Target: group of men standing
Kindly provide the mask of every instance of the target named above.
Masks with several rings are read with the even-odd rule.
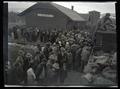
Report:
[[[52,31],[46,30],[40,29],[42,28],[32,27],[22,27],[17,26],[13,27],[14,28],[10,31],[9,35],[10,34],[13,40],[20,40],[21,42],[21,40],[29,42],[38,42],[36,41],[47,43],[45,42],[51,41],[53,43],[56,39],[58,35],[59,32],[55,30],[57,29],[52,29]]]
[[[37,44],[37,48],[34,52],[34,54],[29,53],[25,53],[24,49],[19,51],[18,57],[17,58],[15,62],[13,64],[15,65],[13,65],[18,75],[16,76],[19,76],[20,80],[24,80],[24,83],[27,84],[34,84],[34,82],[37,81],[37,84],[43,84],[41,83],[48,84],[57,84],[58,82],[61,84],[63,84],[65,79],[67,76],[68,71],[79,71],[83,72],[84,66],[86,66],[87,62],[89,58],[91,46],[90,34],[87,32],[85,32],[77,30],[76,31],[72,30],[74,31],[60,32],[54,41],[48,41],[43,48],[41,44]],[[30,82],[31,80],[30,76],[33,76],[33,79],[34,81]],[[21,74],[20,72],[21,70]]]

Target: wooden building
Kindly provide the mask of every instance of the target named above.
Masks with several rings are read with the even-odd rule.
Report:
[[[74,12],[73,7],[72,5],[72,9],[69,9],[60,5],[50,2],[39,2],[37,3],[24,11],[19,14],[19,16],[21,16],[25,18],[25,22],[26,26],[28,26],[29,28],[29,26],[42,28],[45,29],[69,29],[74,28],[78,26],[82,26],[81,27],[85,25],[86,24],[86,20],[82,17],[75,11]]]

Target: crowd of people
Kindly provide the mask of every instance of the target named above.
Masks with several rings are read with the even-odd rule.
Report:
[[[17,40],[30,42],[34,42],[38,41],[42,42],[55,41],[55,38],[57,38],[59,31],[56,31],[56,29],[52,29],[52,31],[50,30],[43,30],[42,28],[38,29],[37,27],[22,27],[22,28],[18,26],[14,26],[16,27],[12,27],[14,28],[10,30],[9,35],[9,37],[10,35],[13,40],[14,40],[18,39]]]
[[[51,85],[64,84],[64,80],[65,80],[67,76],[69,71],[76,71],[82,73],[94,75],[96,71],[103,71],[103,69],[112,65],[106,65],[106,62],[110,61],[111,63],[107,63],[109,64],[113,63],[111,62],[110,58],[115,60],[112,56],[108,58],[108,56],[115,54],[107,54],[107,56],[102,53],[100,56],[100,53],[95,52],[93,59],[100,61],[101,56],[102,56],[104,60],[107,57],[107,60],[101,63],[97,63],[96,61],[89,62],[91,61],[89,57],[90,57],[91,52],[93,44],[92,39],[91,33],[78,30],[64,31],[60,31],[58,32],[55,30],[52,32],[51,33],[53,37],[50,37],[50,35],[47,39],[47,35],[44,35],[42,39],[40,35],[40,33],[38,37],[36,37],[36,41],[40,39],[40,43],[37,44],[37,49],[34,50],[34,54],[27,52],[26,53],[24,49],[21,49],[19,50],[17,59],[16,59],[11,68],[17,74],[13,76],[16,77],[15,83],[16,83],[20,84],[22,80],[25,83],[23,84],[33,85],[37,84],[44,85]],[[42,47],[41,42],[45,43],[44,47],[43,45]],[[95,64],[96,64],[94,67],[92,66]],[[38,30],[37,28],[36,32]],[[90,64],[93,63],[92,65]],[[90,69],[91,67],[91,71]]]
[[[58,77],[59,75],[60,79],[60,82],[63,82],[65,78],[64,78],[67,74],[67,70],[70,70],[82,71],[83,68],[87,63],[88,58],[90,54],[91,44],[92,46],[92,41],[90,35],[90,33],[81,31],[79,30],[65,31],[61,31],[57,32],[55,29],[54,31],[50,33],[52,34],[50,38],[49,36],[49,39],[44,39],[48,37],[45,34],[43,37],[44,40],[42,40],[40,36],[38,38],[35,39],[39,40],[37,39],[39,38],[40,42],[43,42],[46,44],[43,50],[43,47],[41,47],[40,43],[37,46],[38,50],[37,48],[33,56],[31,53],[26,53],[24,54],[23,50],[19,52],[18,58],[16,60],[14,64],[15,68],[23,68],[25,73],[26,73],[30,66],[28,68],[29,63],[31,65],[36,74],[36,79],[39,79],[39,76],[42,72],[43,68],[45,68],[45,75],[46,77],[50,77],[47,75],[52,73],[48,73],[46,72],[51,72],[52,69],[57,74],[54,76]],[[29,58],[27,59],[28,54],[31,55],[31,61],[30,60]],[[82,61],[79,59],[85,59],[85,63],[84,60]],[[52,78],[51,80],[50,78],[50,83],[51,83]],[[27,60],[25,63],[24,60]],[[32,65],[30,62],[32,61]],[[56,79],[55,83],[57,81]],[[26,64],[27,62],[28,64]],[[24,79],[26,79],[25,77]],[[81,57],[82,55],[82,58]],[[84,58],[85,57],[87,58]],[[54,68],[55,67],[57,68]],[[81,70],[80,69],[81,67]],[[54,78],[55,80],[55,77]]]

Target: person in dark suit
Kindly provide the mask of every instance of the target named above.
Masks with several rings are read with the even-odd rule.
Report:
[[[44,54],[47,60],[49,59],[49,54],[52,50],[52,48],[51,48],[49,43],[46,43],[46,45],[43,51]]]
[[[58,54],[58,61],[60,69],[59,72],[60,83],[63,84],[65,79],[67,76],[67,69],[66,71],[67,65],[66,67],[67,59],[67,54],[65,53],[65,49],[62,47],[60,47]]]
[[[32,54],[30,53],[26,53],[25,57],[23,61],[23,73],[24,79],[23,77],[24,81],[24,84],[27,84],[27,70],[29,69],[31,60],[32,60]]]
[[[81,57],[82,48],[81,47],[76,51],[75,60],[75,70],[77,71],[81,71],[78,69],[80,69]]]
[[[75,61],[76,51],[78,50],[79,46],[78,44],[74,43],[75,44],[71,45],[71,52],[73,57],[73,61],[72,66],[73,70],[75,70]]]

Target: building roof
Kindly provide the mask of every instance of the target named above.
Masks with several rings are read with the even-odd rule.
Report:
[[[80,14],[82,13],[78,14],[87,21],[88,21],[89,17],[89,14]]]
[[[91,13],[95,12],[100,13],[99,11],[93,10],[88,12],[90,13],[93,12]]]
[[[19,16],[23,16],[24,15],[30,11],[33,10],[34,7],[39,8],[40,8],[41,4],[47,4],[51,5],[56,8],[68,17],[72,20],[75,21],[87,21],[82,17],[75,11],[70,9],[57,4],[49,2],[46,2],[42,3],[44,2],[40,2],[30,7],[19,14]],[[43,8],[43,7],[42,6],[42,8]]]
[[[74,21],[85,21],[85,19],[79,15],[76,11],[69,9],[57,4],[53,3],[51,3],[51,4],[62,12]]]

